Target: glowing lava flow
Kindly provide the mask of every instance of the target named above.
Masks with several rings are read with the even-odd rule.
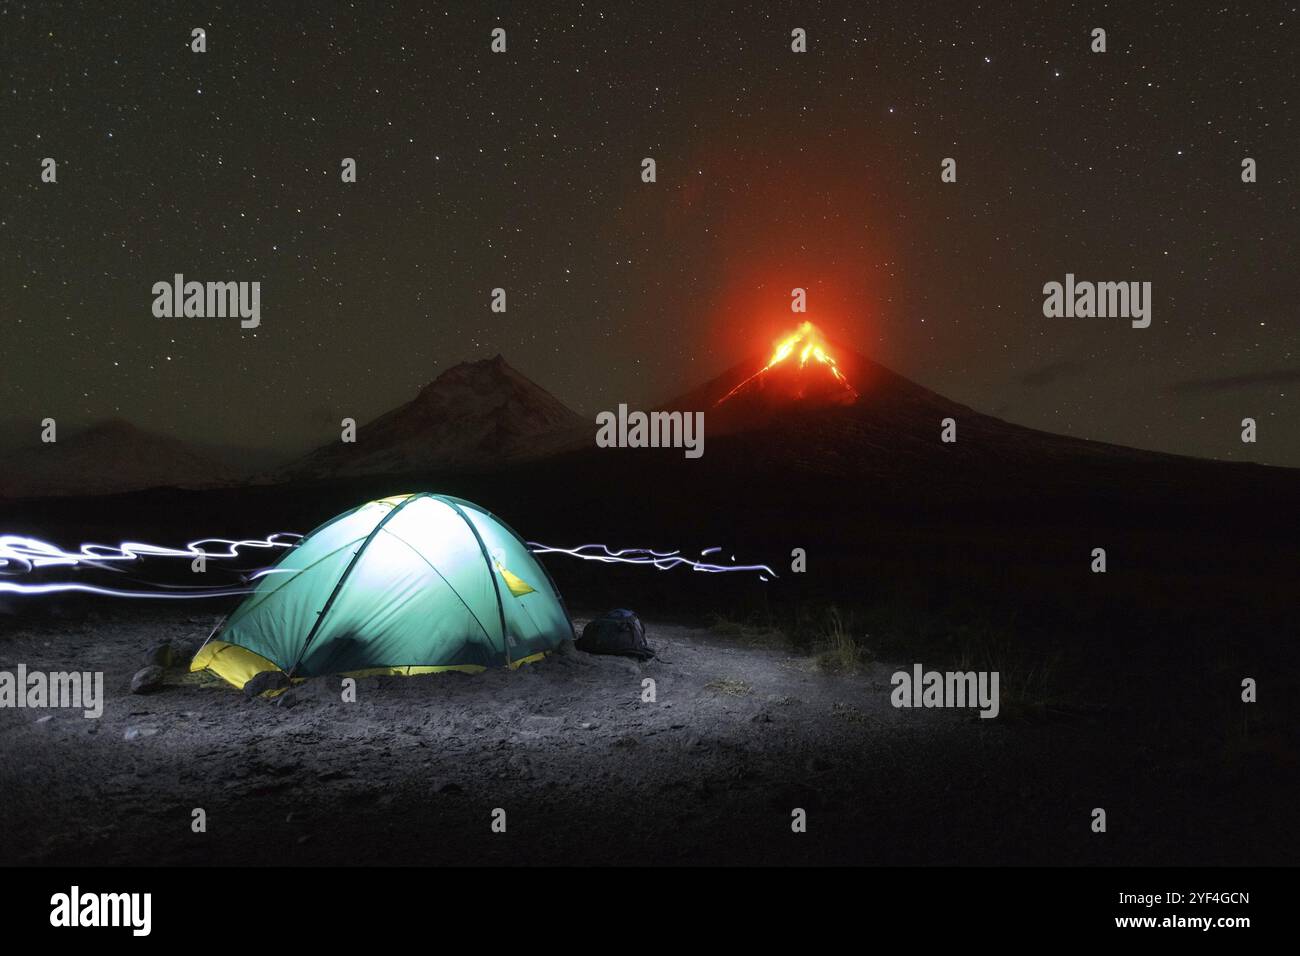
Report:
[[[856,399],[858,394],[848,381],[829,352],[819,330],[810,321],[804,321],[797,330],[778,342],[768,363],[761,369],[741,382],[715,403],[715,407],[733,396],[745,386],[770,370],[797,355],[798,366],[801,370],[812,360],[825,366],[840,384]]]

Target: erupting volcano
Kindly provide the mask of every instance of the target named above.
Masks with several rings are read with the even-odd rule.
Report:
[[[828,343],[814,324],[806,320],[793,332],[778,341],[766,365],[734,387],[714,404],[720,405],[736,396],[752,391],[774,392],[784,398],[798,400],[813,399],[818,401],[848,404],[857,400],[858,392],[850,383],[832,355]]]

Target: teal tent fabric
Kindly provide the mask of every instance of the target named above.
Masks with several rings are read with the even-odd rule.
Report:
[[[260,578],[256,589],[212,637],[223,652],[228,645],[248,651],[292,676],[305,677],[380,669],[511,666],[551,650],[573,635],[571,622],[550,577],[515,532],[479,505],[449,496],[421,493],[372,501],[339,516],[311,533]],[[234,657],[213,652],[195,659],[242,687],[248,668],[225,666]]]

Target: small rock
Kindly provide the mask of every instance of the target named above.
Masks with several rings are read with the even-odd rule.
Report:
[[[170,643],[171,655],[171,665],[188,667],[202,644],[190,638],[173,638]]]
[[[508,764],[518,776],[528,779],[531,779],[534,775],[531,761],[526,756],[520,755],[515,755],[508,760]]]
[[[436,790],[437,793],[459,793],[463,792],[463,787],[455,782],[446,782],[439,786]]]
[[[172,655],[172,647],[170,641],[163,641],[154,644],[147,649],[144,656],[144,664],[148,666],[157,666],[163,668],[170,666]]]
[[[158,729],[151,727],[133,727],[127,729],[124,734],[124,739],[129,741],[152,736],[158,734]]]
[[[157,689],[162,685],[165,671],[162,665],[152,664],[137,671],[132,678],[130,688],[132,694],[143,694]]]
[[[268,691],[282,688],[288,686],[290,682],[286,674],[278,670],[269,670],[258,673],[243,686],[243,693],[246,698],[254,698]]]
[[[53,715],[46,715],[37,719],[34,723],[42,724],[50,721],[53,719]]]
[[[296,690],[292,688],[274,698],[273,702],[275,706],[287,709],[291,708],[300,702],[300,698]]]

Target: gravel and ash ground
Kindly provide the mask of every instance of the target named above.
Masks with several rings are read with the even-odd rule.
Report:
[[[568,646],[544,662],[512,672],[360,679],[355,703],[342,702],[338,677],[307,680],[278,704],[244,697],[224,684],[171,669],[161,690],[140,696],[128,691],[146,648],[164,639],[204,639],[216,619],[154,608],[76,619],[8,623],[0,637],[0,669],[104,670],[106,706],[98,721],[67,710],[0,709],[0,864],[862,863],[1257,863],[1293,861],[1294,837],[1277,839],[1289,811],[1274,758],[1250,754],[1184,753],[1164,747],[1133,715],[1103,707],[1067,715],[978,719],[973,711],[897,710],[889,704],[890,674],[911,663],[874,663],[848,674],[829,673],[777,640],[647,622],[657,659],[645,663],[587,655]],[[1091,833],[1091,808],[1107,808],[1109,832]],[[791,833],[792,809],[807,811],[807,833]],[[192,809],[206,811],[207,833],[191,832]],[[506,810],[506,833],[491,832],[493,809]],[[654,678],[657,701],[642,702],[644,678]]]

